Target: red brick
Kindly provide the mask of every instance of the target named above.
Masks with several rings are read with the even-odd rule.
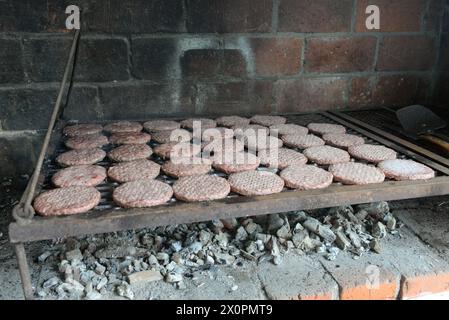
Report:
[[[290,32],[341,32],[350,31],[353,0],[341,0],[337,1],[333,0],[280,0],[279,13],[279,31]]]
[[[401,287],[400,298],[405,299],[418,297],[423,295],[439,293],[449,291],[449,272],[445,271],[437,272],[432,272],[428,274],[423,275],[409,276],[403,276],[401,283]]]
[[[266,32],[271,30],[272,10],[272,0],[186,0],[186,24],[188,32],[199,33],[207,33],[250,32]]]
[[[389,36],[384,38],[384,39],[380,45],[377,70],[384,71],[399,71],[422,70],[428,70],[432,68],[435,62],[436,58],[435,38],[428,36]]]
[[[328,73],[337,72],[351,72],[371,70],[374,65],[374,61],[377,39],[374,37],[348,37],[344,38],[312,38],[307,41],[307,47],[305,55],[305,71],[310,72],[324,72]]]
[[[267,113],[271,113],[272,97],[272,90],[273,84],[269,81],[246,81],[244,82],[214,83],[196,84],[197,90],[195,97],[196,113],[201,114],[212,114],[216,115],[225,114],[242,114]]]
[[[351,85],[349,102],[349,106],[354,108],[365,107],[394,106],[404,106],[416,103],[420,95],[417,91],[419,81],[419,77],[408,75],[385,75],[387,76],[360,77],[354,78]]]
[[[296,74],[300,71],[303,40],[295,38],[251,38],[251,45],[255,59],[256,75],[266,76],[275,75],[291,75]]]
[[[349,255],[343,254],[338,257],[338,261],[322,261],[323,265],[339,285],[339,298],[342,300],[389,300],[396,299],[399,291],[400,273],[385,264],[376,263],[372,262],[370,258],[366,259],[362,259],[355,261]]]
[[[357,8],[356,25],[356,32],[371,32],[375,31],[382,32],[415,32],[421,30],[421,25],[422,17],[425,11],[427,0],[359,0]],[[365,12],[368,5],[377,5],[380,10],[380,30],[368,30],[365,24],[368,16]]]
[[[204,49],[193,49],[185,52],[181,59],[182,72],[184,77],[208,77],[227,76],[240,77],[245,75],[246,69],[246,64],[244,59],[239,50]]]
[[[345,98],[346,94],[347,80],[337,77],[328,77],[324,78],[305,78],[294,80],[279,80],[276,84],[276,92],[278,108],[279,112],[292,113],[298,112],[337,109],[345,106]]]

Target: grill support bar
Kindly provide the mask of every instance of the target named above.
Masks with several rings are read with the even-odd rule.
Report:
[[[14,246],[18,264],[20,276],[21,277],[22,287],[24,294],[26,300],[33,300],[34,298],[30,272],[29,267],[27,260],[25,248],[23,243],[18,243],[14,245]]]

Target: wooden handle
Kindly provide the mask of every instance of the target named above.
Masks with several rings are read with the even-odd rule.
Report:
[[[447,154],[449,154],[449,142],[435,136],[429,135],[420,135],[419,138],[423,140],[427,141],[441,148]]]

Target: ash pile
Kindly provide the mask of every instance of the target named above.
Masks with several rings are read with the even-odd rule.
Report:
[[[283,257],[291,251],[301,254],[318,254],[329,260],[338,259],[338,255],[342,250],[350,252],[355,260],[369,252],[380,255],[382,246],[381,239],[389,233],[401,236],[398,229],[401,225],[392,214],[386,201],[372,204],[339,207],[319,210],[291,212],[287,213],[236,219],[218,220],[205,223],[185,224],[92,236],[78,239],[71,238],[38,256],[38,263],[58,263],[58,275],[43,281],[37,289],[38,296],[45,299],[103,299],[118,295],[132,300],[135,296],[132,287],[136,284],[154,281],[164,281],[172,284],[180,290],[188,288],[185,280],[192,277],[197,272],[208,272],[218,265],[227,265],[237,268],[242,265],[242,261],[247,260],[257,263],[268,260],[277,265],[282,263]]]

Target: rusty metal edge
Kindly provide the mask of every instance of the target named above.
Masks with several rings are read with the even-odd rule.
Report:
[[[415,145],[403,140],[408,143],[406,147],[399,141],[382,137],[381,134],[383,133],[388,134],[380,129],[372,128],[377,129],[375,133],[368,131],[357,124],[352,123],[348,120],[340,118],[338,116],[328,112],[322,114],[328,117],[333,120],[347,127],[351,128],[368,137],[380,143],[401,153],[406,155],[411,158],[424,164],[446,175],[449,175],[449,167],[442,165],[432,158],[432,155],[439,157],[439,156],[429,151],[427,154],[423,152],[419,152],[418,149],[422,147]]]
[[[350,204],[368,203],[383,200],[387,201],[449,194],[449,177],[444,176],[425,181],[402,181],[360,186],[334,186],[321,190],[299,191],[289,191],[267,196],[236,198],[226,199],[212,202],[190,203],[182,203],[171,206],[161,206],[152,208],[138,209],[113,210],[81,215],[50,218],[35,218],[28,225],[10,224],[9,233],[11,243],[16,243],[94,234],[174,224],[189,223],[236,217],[321,208]]]
[[[372,132],[378,136],[388,139],[397,144],[398,144],[432,160],[448,167],[449,167],[449,159],[448,159],[417,145],[406,140],[396,136],[381,129],[375,127],[357,119],[342,112],[338,111],[328,111],[325,115],[332,115],[344,120],[348,121],[358,126],[363,129],[363,128]]]

